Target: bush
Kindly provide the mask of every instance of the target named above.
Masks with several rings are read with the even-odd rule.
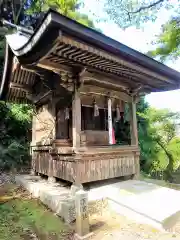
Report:
[[[31,125],[32,107],[29,105],[6,104],[5,102],[0,102],[0,132],[1,130],[0,139],[0,170],[20,169],[24,167],[29,166],[30,162],[29,151],[29,146],[30,138],[29,138],[31,130]]]

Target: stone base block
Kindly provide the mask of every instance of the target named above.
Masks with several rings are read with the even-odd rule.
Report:
[[[135,173],[137,174],[132,175],[132,180],[139,180],[140,178],[140,174],[139,173]]]
[[[48,177],[48,182],[51,183],[56,183],[56,178],[54,177]]]
[[[74,240],[87,240],[92,239],[92,238],[94,235],[94,233],[90,233],[84,236],[81,236],[76,233],[74,236]]]
[[[63,201],[61,205],[61,216],[65,222],[69,224],[70,223],[71,223],[76,220],[75,207],[75,203],[74,199],[70,199]]]
[[[31,176],[37,176],[38,175],[36,171],[32,169],[31,168],[30,175]]]
[[[81,184],[77,185],[73,184],[71,186],[71,195],[74,196],[75,196],[76,192],[80,190],[83,190],[83,186]]]

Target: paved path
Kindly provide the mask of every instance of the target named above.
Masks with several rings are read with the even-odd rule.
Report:
[[[158,228],[168,229],[173,227],[180,218],[180,191],[179,191],[165,187],[162,187],[155,184],[142,181],[129,180],[127,181],[119,182],[100,187],[95,188],[90,190],[89,194],[92,199],[97,197],[107,197],[109,200],[109,204],[112,209],[118,213],[122,214],[131,219],[135,220],[136,222],[148,224]]]

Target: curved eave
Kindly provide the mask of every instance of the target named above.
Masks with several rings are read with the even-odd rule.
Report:
[[[147,56],[120,43],[90,28],[88,28],[52,10],[49,10],[43,20],[41,24],[26,44],[18,50],[14,51],[15,55],[21,59],[23,63],[30,64],[34,63],[44,56],[51,48],[54,41],[58,38],[62,31],[63,33],[68,34],[73,37],[78,37],[79,40],[87,43],[104,50],[108,53],[114,54],[115,56],[120,57],[132,63],[136,64],[152,71],[163,75],[178,82],[180,81],[180,73],[170,68]]]
[[[0,90],[0,100],[2,100],[6,99],[6,98],[8,91],[11,75],[13,62],[13,53],[10,48],[8,44],[6,42],[5,53],[5,59],[4,64],[3,73],[1,81]]]
[[[111,78],[119,84],[125,84],[128,89],[134,90],[143,85],[142,91],[149,92],[174,90],[180,87],[180,73],[144,55],[108,37],[92,29],[86,27],[78,23],[51,10],[50,9],[39,27],[24,45],[18,49],[14,49],[7,44],[6,47],[5,62],[3,76],[0,89],[0,99],[12,99],[13,102],[16,99],[22,100],[26,98],[25,90],[19,88],[15,90],[11,88],[10,82],[17,86],[21,81],[25,88],[27,84],[32,87],[35,78],[34,73],[32,74],[20,67],[14,70],[13,59],[16,55],[20,64],[21,65],[26,67],[24,69],[32,68],[33,69],[37,67],[43,69],[54,70],[59,71],[61,67],[68,69],[81,69],[85,66],[91,71],[100,72],[100,75],[106,74],[108,83],[108,78]]]
[[[26,97],[26,91],[20,87],[25,86],[27,86],[32,87],[35,81],[35,73],[22,69],[20,64],[16,64],[14,60],[14,55],[10,48],[8,44],[6,42],[5,55],[5,59],[4,64],[3,73],[0,84],[0,100],[4,100],[9,102],[24,103],[30,103],[30,102]]]

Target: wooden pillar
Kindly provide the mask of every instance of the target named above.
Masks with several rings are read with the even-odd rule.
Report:
[[[48,129],[47,134],[49,131],[49,135],[47,136],[47,140],[46,144],[52,144],[53,142],[56,138],[56,108],[55,99],[54,101],[53,96],[51,96],[51,98],[47,106],[46,107],[45,111],[50,114],[49,115],[49,116],[47,115],[47,121],[49,121]],[[55,171],[55,167],[53,159],[51,155],[49,153],[48,155],[49,160],[48,175],[48,182],[51,183],[51,184],[56,182],[56,179],[54,175]],[[49,120],[48,118],[49,117]]]
[[[36,142],[36,115],[37,114],[33,113],[32,122],[32,134],[31,132],[32,136],[31,145],[34,146],[35,146]]]
[[[36,143],[36,112],[33,113],[32,122],[32,130],[31,135],[32,133],[31,142],[30,148],[31,162],[31,175],[36,175],[35,166],[35,160],[34,151],[33,151],[35,147]]]
[[[52,121],[51,119],[53,127],[52,128],[52,132],[51,136],[52,140],[55,140],[56,138],[56,103],[54,99],[52,97],[51,104],[51,117]]]
[[[111,98],[108,98],[108,124],[109,138],[109,144],[112,145],[113,143],[112,128],[112,102]]]
[[[138,135],[137,124],[136,109],[136,100],[133,96],[132,101],[129,105],[130,109],[130,118],[131,134],[131,145],[134,145],[138,146]]]
[[[80,147],[80,142],[81,126],[81,102],[79,94],[80,93],[76,90],[78,89],[75,89],[74,100],[73,98],[72,107],[72,118],[73,124],[72,129],[73,145],[73,149],[76,150]]]

